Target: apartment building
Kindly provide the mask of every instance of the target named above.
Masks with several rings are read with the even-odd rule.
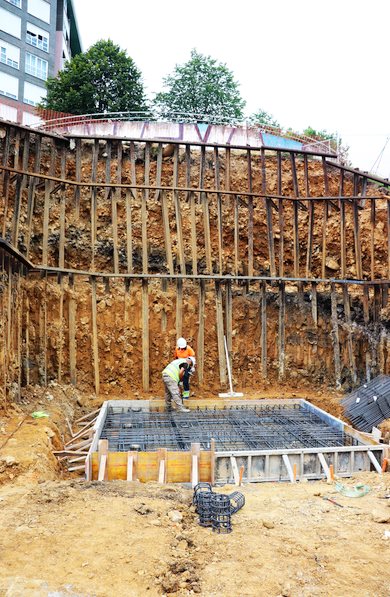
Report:
[[[34,108],[46,94],[45,83],[48,76],[54,76],[72,56],[82,51],[80,38],[74,11],[74,0],[0,0],[0,117],[9,120],[24,124],[32,124],[40,119],[34,113]]]

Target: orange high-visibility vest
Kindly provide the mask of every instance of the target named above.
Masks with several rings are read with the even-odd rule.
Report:
[[[174,354],[174,358],[176,359],[180,359],[184,358],[193,357],[195,356],[195,352],[188,344],[185,349],[176,348]]]

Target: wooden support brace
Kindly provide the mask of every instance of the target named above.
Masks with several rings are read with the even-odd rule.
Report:
[[[295,483],[296,481],[293,469],[292,468],[290,460],[288,456],[289,455],[283,454],[282,457],[284,463],[289,477],[291,483]]]
[[[331,476],[330,469],[327,463],[323,454],[323,453],[320,452],[317,454],[321,465],[327,478],[327,481],[330,482],[331,480]]]
[[[100,439],[98,445],[98,454],[99,466],[98,479],[99,481],[108,480],[107,459],[109,448],[107,439]]]
[[[158,450],[158,460],[159,464],[158,475],[158,482],[161,483],[166,483],[167,475],[167,448],[163,448]]]
[[[376,457],[374,455],[372,451],[368,449],[367,454],[375,469],[379,474],[382,474],[382,468]]]
[[[230,459],[231,466],[234,480],[235,485],[237,485],[237,487],[240,483],[240,477],[237,462],[235,456],[231,456]]]
[[[200,449],[200,443],[192,443],[191,446],[191,483],[193,488],[198,484],[199,480],[199,471]]]

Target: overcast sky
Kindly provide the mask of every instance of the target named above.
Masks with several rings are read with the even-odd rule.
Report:
[[[192,47],[226,64],[240,84],[241,95],[246,102],[246,115],[251,114],[261,108],[272,114],[283,127],[301,131],[308,126],[337,133],[350,148],[350,157],[354,167],[375,172],[381,176],[390,177],[390,140],[383,151],[390,134],[389,52],[390,0],[258,0],[195,0],[191,2],[175,0],[74,0],[75,8],[84,51],[97,40],[110,38],[131,56],[143,74],[144,85],[149,96],[161,90],[163,77],[171,73],[175,66],[189,60]]]

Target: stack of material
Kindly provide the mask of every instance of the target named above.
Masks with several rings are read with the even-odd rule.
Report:
[[[390,376],[384,375],[379,376],[352,392],[341,401],[345,414],[351,422],[358,430],[371,433],[373,427],[378,425],[384,420],[390,418]]]
[[[64,446],[63,450],[53,452],[60,462],[64,463],[67,467],[69,472],[81,471],[85,471],[85,462],[88,452],[93,440],[94,430],[94,425],[98,417],[100,409],[86,415],[75,421],[75,423],[80,429],[74,432],[68,420],[67,422],[71,436],[71,438]]]

